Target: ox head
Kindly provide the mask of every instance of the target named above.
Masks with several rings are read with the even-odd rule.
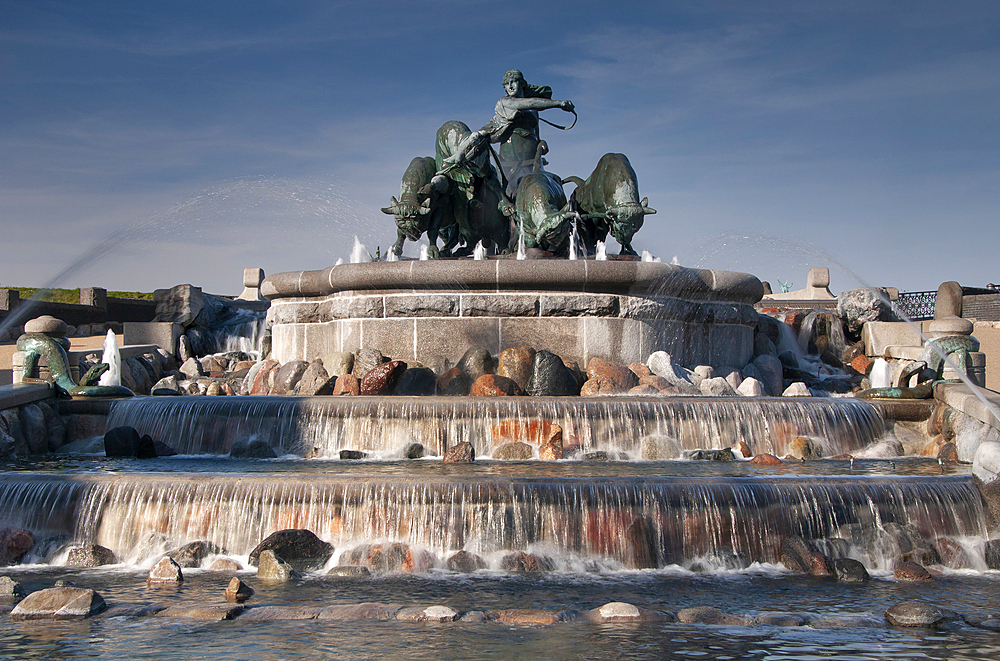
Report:
[[[427,198],[420,204],[406,202],[402,203],[398,202],[395,197],[390,197],[390,207],[380,208],[383,213],[394,216],[395,222],[400,232],[404,234],[409,241],[418,241],[429,225],[427,216],[431,211],[431,199]]]
[[[642,227],[644,216],[648,214],[655,214],[656,210],[648,207],[648,197],[642,199],[640,203],[626,203],[607,208],[605,216],[607,220],[611,235],[622,245],[630,244],[633,236]]]

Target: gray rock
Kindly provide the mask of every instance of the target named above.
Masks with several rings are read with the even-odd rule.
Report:
[[[216,339],[212,332],[206,328],[196,325],[187,328],[186,335],[189,339],[192,356],[204,356],[216,353],[218,349]]]
[[[164,393],[158,393],[158,391],[163,391],[165,390],[180,394],[180,388],[177,376],[175,375],[171,375],[162,378],[154,384],[151,390],[151,394],[155,395]]]
[[[266,622],[315,619],[323,608],[317,606],[313,607],[305,606],[258,606],[249,608],[240,616],[240,622]]]
[[[699,386],[700,391],[703,395],[717,397],[732,397],[738,394],[727,380],[721,377],[710,377],[703,379]]]
[[[717,375],[725,378],[732,388],[738,392],[738,388],[742,384],[744,377],[741,371],[735,368],[730,368],[726,367],[717,371]]]
[[[893,321],[897,320],[895,315],[892,311],[887,291],[882,288],[867,288],[863,287],[843,292],[837,297],[837,311],[848,331],[853,334],[859,332],[866,321]]]
[[[623,602],[610,602],[602,606],[585,612],[581,615],[581,619],[589,622],[600,623],[631,622],[650,622],[654,621],[671,622],[675,620],[672,614],[648,610],[639,608],[632,604]]]
[[[339,458],[342,460],[361,460],[367,458],[368,454],[365,452],[356,450],[348,449],[342,449],[339,453]]]
[[[901,442],[895,438],[889,438],[875,443],[854,454],[855,457],[873,459],[899,457],[905,455],[905,450]]]
[[[865,567],[861,562],[850,558],[837,558],[832,561],[833,569],[838,581],[848,583],[868,583],[870,576]]]
[[[282,395],[290,393],[298,383],[302,376],[310,364],[305,361],[299,360],[294,360],[286,363],[279,368],[274,378],[274,385],[270,393],[276,395]]]
[[[790,384],[782,393],[782,397],[811,397],[812,394],[808,387],[802,381],[797,381]]]
[[[435,394],[435,389],[437,381],[437,377],[431,369],[424,367],[410,367],[403,374],[396,386],[394,391],[396,395],[405,396],[418,396],[431,395]]]
[[[722,375],[717,375],[714,367],[707,365],[697,365],[692,371],[704,380],[711,379]]]
[[[89,617],[108,609],[104,599],[93,590],[73,587],[56,587],[33,592],[17,604],[11,612],[11,619],[16,620],[49,619],[75,619]]]
[[[165,554],[183,568],[200,567],[204,559],[210,555],[224,553],[223,549],[208,541],[198,540],[189,543],[183,546],[170,551]]]
[[[274,552],[270,550],[265,550],[259,554],[257,578],[261,580],[277,582],[284,582],[298,579],[302,576],[286,562],[280,558],[276,556]]]
[[[147,584],[177,584],[183,582],[183,576],[182,569],[179,564],[169,557],[163,557],[150,571],[147,578]]]
[[[249,555],[249,561],[251,565],[257,565],[259,557],[266,551],[271,551],[298,571],[306,571],[320,568],[327,562],[334,552],[334,546],[321,540],[311,531],[304,529],[288,529],[273,533],[263,540]]]
[[[528,394],[534,397],[547,396],[574,396],[579,394],[581,385],[571,370],[567,368],[559,356],[548,351],[542,350],[535,353],[533,364],[533,371],[528,386]]]
[[[178,370],[189,380],[194,380],[202,376],[207,376],[200,361],[193,357],[188,357],[182,364]]]
[[[778,396],[784,391],[783,368],[781,361],[777,357],[770,355],[762,355],[755,358],[751,365],[756,369],[757,374],[753,374],[748,371],[749,365],[744,370],[744,376],[756,378],[763,384],[768,395],[773,396]]]
[[[244,609],[243,605],[233,604],[210,604],[206,605],[184,605],[168,607],[156,613],[156,617],[181,618],[205,622],[231,620],[240,615]]]
[[[4,431],[0,430],[0,458],[8,458],[15,455],[17,451],[17,443],[15,439]]]
[[[362,348],[355,352],[354,362],[352,370],[353,375],[360,380],[363,376],[376,366],[389,361],[390,359],[377,350],[368,348]]]
[[[475,450],[471,443],[463,441],[447,449],[443,458],[443,463],[473,463],[475,460]]]
[[[767,355],[776,355],[777,353],[775,343],[766,335],[758,333],[754,337],[754,356]]]
[[[640,446],[642,459],[649,461],[657,461],[677,459],[681,456],[680,448],[676,440],[668,436],[662,435],[647,435],[641,441]]]
[[[91,568],[106,565],[116,564],[118,560],[116,556],[112,550],[102,546],[93,544],[83,546],[71,549],[67,558],[67,565],[75,567],[84,567]]]
[[[531,445],[521,442],[512,442],[501,445],[493,450],[492,457],[495,460],[511,461],[526,460],[531,460],[534,456],[534,449]]]
[[[154,443],[148,435],[140,436],[134,428],[126,426],[112,428],[104,436],[104,444],[105,456],[110,457],[155,458],[156,454]]]
[[[777,626],[786,627],[801,626],[807,623],[807,618],[802,614],[790,612],[763,612],[754,616],[752,624],[756,626]]]
[[[347,352],[338,352],[329,354],[324,357],[324,365],[327,371],[330,376],[339,376],[352,373],[355,357],[353,353]]]
[[[122,372],[128,371],[135,387],[134,392],[137,394],[149,394],[154,382],[150,377],[149,372],[134,358],[127,358],[122,361]]]
[[[168,290],[157,292],[156,301],[156,321],[175,322],[187,327],[193,322],[204,306],[204,300],[201,289],[188,284],[186,285],[178,285]]]
[[[276,453],[267,442],[259,439],[253,440],[246,440],[238,442],[231,447],[230,456],[233,458],[249,458],[272,459],[277,457]]]
[[[692,376],[694,373],[686,368],[673,362],[671,355],[664,351],[656,351],[650,355],[647,361],[647,366],[653,374],[660,376],[667,380],[671,385],[683,387],[692,386]]]
[[[177,355],[179,360],[183,363],[190,359],[195,357],[189,338],[185,335],[181,335],[178,339]]]
[[[322,360],[317,359],[309,364],[303,372],[295,388],[295,393],[299,395],[309,396],[332,395],[335,383],[335,377],[331,378],[326,369]]]
[[[365,578],[371,576],[371,572],[368,567],[364,566],[350,565],[340,565],[332,568],[327,572],[327,576],[334,576],[348,578]]]
[[[18,413],[22,430],[29,454],[43,454],[48,452],[48,432],[45,422],[45,416],[41,409],[33,403],[21,408]]]
[[[0,576],[0,604],[7,604],[16,603],[22,600],[25,596],[25,592],[22,585],[8,576]]]
[[[453,622],[459,618],[460,613],[450,607],[437,605],[428,607],[416,607],[404,608],[397,612],[396,617],[397,620],[409,622]]]
[[[404,447],[403,452],[403,456],[407,459],[419,459],[425,456],[425,448],[421,443],[411,442]]]
[[[488,566],[483,558],[468,551],[462,550],[455,553],[448,558],[446,562],[447,568],[452,571],[463,573],[471,573],[478,570],[484,569]]]
[[[489,351],[482,347],[473,347],[468,349],[459,361],[456,366],[468,377],[470,382],[474,382],[480,377],[486,374],[491,374],[495,373],[495,367],[493,359]]]
[[[946,613],[938,607],[915,600],[908,600],[890,607],[885,612],[886,619],[894,626],[909,627],[922,627],[927,628],[934,627],[946,620]]]
[[[759,397],[764,396],[764,389],[760,381],[753,377],[743,379],[736,391],[741,395],[749,397]]]

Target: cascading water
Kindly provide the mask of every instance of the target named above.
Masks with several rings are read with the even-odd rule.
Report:
[[[115,401],[109,415],[107,427],[130,426],[186,454],[227,454],[235,443],[253,438],[263,440],[280,452],[302,455],[315,449],[319,456],[336,457],[341,449],[363,449],[390,456],[408,443],[419,442],[439,456],[448,447],[464,441],[472,442],[479,456],[489,456],[494,448],[495,430],[502,422],[527,425],[532,422],[550,421],[562,427],[564,453],[600,451],[624,452],[634,458],[663,457],[668,448],[695,449],[731,447],[743,440],[755,451],[784,455],[795,437],[806,436],[823,448],[826,457],[857,450],[879,440],[886,427],[878,408],[863,400],[833,399],[796,400],[755,398],[604,398],[596,401],[561,398],[468,399],[404,397],[382,398],[279,398],[257,397],[223,398],[177,397],[168,399],[146,398]]]
[[[606,245],[604,241],[598,240],[596,246],[596,251],[595,260],[600,261],[606,261],[607,259]]]
[[[226,321],[223,325],[215,328],[212,332],[219,353],[241,352],[256,357],[260,354],[260,345],[266,330],[266,312],[256,312],[248,310],[237,310],[235,315]]]
[[[106,337],[103,343],[103,353],[101,362],[109,366],[108,370],[100,376],[99,385],[106,386],[121,386],[121,359],[116,337],[114,332],[109,329]]]
[[[485,259],[487,254],[487,251],[481,240],[476,244],[473,253],[473,259],[476,261],[481,261]]]
[[[417,481],[408,478],[376,477],[215,476],[209,481],[183,472],[167,478],[140,474],[26,477],[11,473],[0,486],[0,525],[31,528],[40,538],[99,544],[135,564],[168,546],[206,539],[234,555],[243,556],[274,529],[308,528],[341,550],[372,540],[394,540],[432,551],[438,562],[460,548],[486,556],[499,551],[539,548],[561,561],[575,555],[605,560],[611,567],[627,565],[632,551],[629,530],[641,519],[652,531],[659,565],[682,564],[709,554],[734,553],[749,562],[778,562],[781,540],[793,534],[810,539],[851,539],[877,568],[876,552],[861,542],[860,531],[896,525],[912,528],[925,537],[982,535],[986,527],[979,492],[969,478],[894,478],[796,477],[764,482],[750,478],[681,478],[675,477],[575,479],[427,478]]]

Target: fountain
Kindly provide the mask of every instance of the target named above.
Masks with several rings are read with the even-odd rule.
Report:
[[[888,429],[930,410],[848,397],[783,397],[779,350],[810,352],[809,334],[825,321],[814,314],[798,339],[785,324],[764,321],[755,308],[765,290],[754,275],[669,265],[629,245],[648,208],[625,156],[601,159],[632,173],[628,200],[592,201],[599,170],[587,180],[588,200],[550,198],[541,206],[498,205],[517,215],[507,244],[485,230],[474,204],[453,228],[434,216],[446,248],[430,235],[414,260],[390,249],[381,262],[356,239],[348,261],[325,269],[274,274],[259,284],[270,304],[266,324],[246,316],[239,336],[271,341],[245,379],[252,385],[276,364],[335,364],[343,355],[376,352],[438,376],[465,362],[470,346],[490,357],[531,346],[532,356],[553,355],[575,375],[603,360],[633,374],[677,381],[648,390],[603,396],[333,396],[145,397],[59,401],[57,410],[78,428],[134,429],[134,443],[158,443],[154,458],[112,457],[108,437],[79,440],[84,451],[7,464],[0,483],[0,553],[7,552],[9,531],[30,532],[34,543],[1,572],[38,591],[58,577],[97,587],[110,600],[130,603],[93,626],[114,627],[116,652],[144,642],[172,649],[183,647],[168,627],[119,625],[158,612],[164,618],[183,616],[263,622],[284,636],[287,619],[326,620],[358,656],[387,648],[400,632],[377,620],[426,622],[437,618],[524,625],[564,622],[567,648],[541,644],[536,655],[564,659],[601,646],[584,627],[603,621],[638,645],[652,641],[669,653],[686,651],[689,638],[741,655],[740,632],[723,638],[706,627],[720,623],[768,631],[801,628],[807,649],[853,649],[866,627],[883,627],[882,611],[909,596],[898,570],[908,561],[935,566],[936,585],[923,592],[969,612],[991,606],[992,590],[984,574],[998,560],[989,540],[991,510],[974,478],[960,465],[915,457],[878,458]],[[531,194],[545,153],[533,142],[534,172],[511,170],[511,145],[501,145],[496,177],[484,160],[463,174],[495,137],[487,128],[452,135],[452,153],[424,159],[428,182],[407,189],[386,213],[428,217],[441,211],[439,195]],[[333,548],[297,582],[266,582],[261,540],[284,530],[309,530]],[[778,363],[777,384],[768,384],[770,396],[711,395],[691,389],[695,365],[701,384],[744,369],[766,379],[760,356]],[[184,591],[133,587],[166,554],[185,567]],[[297,606],[204,606],[233,574],[254,585],[259,603]],[[509,94],[536,93],[534,110],[572,106],[511,75]],[[110,570],[83,569],[79,558],[105,554]],[[344,619],[373,619],[365,631],[335,627]],[[441,460],[463,446],[475,462]],[[313,624],[295,622],[324,642],[330,634]],[[622,255],[607,255],[608,232],[622,245]],[[921,645],[901,638],[888,644],[907,652]],[[869,588],[849,585],[859,566]],[[270,459],[250,458],[249,447],[266,448]],[[794,571],[835,578],[807,583]],[[12,622],[0,619],[0,641],[8,637]],[[477,634],[447,629],[471,645]],[[469,258],[441,258],[467,249]],[[213,656],[232,655],[216,644]],[[628,632],[622,622],[644,622]]]

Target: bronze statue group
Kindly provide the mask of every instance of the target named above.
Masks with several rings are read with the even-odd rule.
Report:
[[[624,154],[609,153],[602,156],[592,174],[585,180],[572,176],[563,178],[544,170],[547,145],[539,136],[539,121],[566,131],[577,122],[573,102],[553,100],[551,87],[528,84],[519,70],[510,70],[502,78],[506,95],[497,101],[493,118],[475,133],[463,121],[447,121],[437,132],[434,157],[414,157],[404,173],[398,198],[381,211],[394,216],[398,237],[391,250],[398,258],[407,239],[415,242],[427,234],[429,258],[469,256],[479,242],[493,255],[514,251],[521,240],[525,248],[535,248],[560,256],[568,256],[573,235],[578,255],[595,253],[599,241],[605,241],[609,233],[620,244],[622,255],[636,255],[631,243],[646,214],[655,213],[645,198],[639,201],[636,174]],[[563,127],[539,117],[539,110],[558,108],[574,114],[573,124]],[[564,184],[575,183],[575,189],[567,199]]]

